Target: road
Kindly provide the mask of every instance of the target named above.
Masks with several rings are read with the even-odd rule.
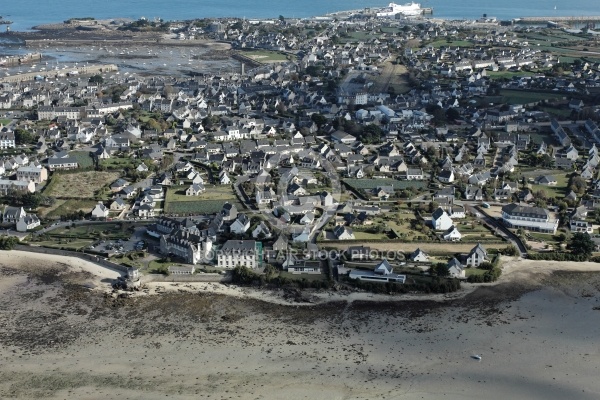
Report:
[[[467,204],[466,207],[468,207],[473,214],[481,216],[480,219],[494,231],[500,234],[504,238],[512,243],[516,247],[519,252],[519,255],[522,257],[527,254],[527,250],[523,242],[513,233],[501,223],[499,222],[493,217],[487,214],[481,207],[477,205]]]

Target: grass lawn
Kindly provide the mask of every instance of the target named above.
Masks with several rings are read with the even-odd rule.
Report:
[[[475,268],[466,268],[465,271],[466,278],[467,277],[474,275],[484,275],[487,271],[483,269]]]
[[[80,210],[86,213],[90,213],[95,205],[98,203],[94,200],[82,200],[68,199],[70,200],[65,200],[57,207],[52,209],[46,213],[46,217],[51,218],[55,218],[74,213],[80,211]]]
[[[0,119],[0,125],[6,125],[10,124],[11,120],[12,119]]]
[[[54,173],[44,192],[45,195],[62,198],[89,199],[95,198],[97,191],[115,181],[120,176],[120,172],[92,171],[85,171],[74,173]]]

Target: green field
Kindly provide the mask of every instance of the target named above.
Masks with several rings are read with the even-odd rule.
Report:
[[[136,165],[131,158],[120,158],[110,157],[112,158],[104,159],[100,160],[100,165],[105,167],[108,169],[115,169],[122,170],[126,168],[134,168]]]
[[[189,185],[183,185],[181,186],[174,186],[167,189],[165,200],[167,203],[172,202],[196,202],[200,200],[209,200],[232,201],[237,200],[230,185],[209,185],[205,186],[206,190],[205,192],[197,196],[186,196],[185,192]]]
[[[500,90],[500,94],[503,98],[505,103],[512,104],[524,104],[554,99],[559,99],[563,97],[563,95],[557,93],[551,92],[539,92],[528,90],[512,90],[504,89]]]
[[[196,199],[196,201],[173,201],[165,203],[164,213],[169,214],[215,214],[221,210],[225,201],[221,200],[200,200]],[[228,200],[228,202],[233,204],[240,210],[242,207],[237,200]]]
[[[541,190],[545,192],[546,197],[553,197],[558,199],[562,198],[568,194],[568,186],[569,178],[564,174],[552,174],[553,177],[556,178],[557,184],[552,186],[548,185],[531,185],[532,190],[534,193]]]
[[[427,182],[423,181],[409,180],[398,180],[390,178],[385,178],[383,179],[343,179],[342,182],[352,188],[356,190],[368,190],[376,188],[380,186],[392,186],[396,189],[399,190],[408,188],[423,189],[427,188]]]
[[[454,40],[448,41],[445,39],[441,39],[443,40],[437,40],[430,43],[428,45],[435,47],[433,48],[448,47],[473,47],[473,43],[469,41],[463,40]]]
[[[239,54],[241,54],[256,61],[264,63],[268,63],[283,62],[288,61],[288,56],[283,53],[275,51],[263,50],[245,50]]]
[[[79,165],[79,168],[89,168],[93,167],[93,160],[90,156],[88,152],[79,151],[69,152],[69,156],[76,158]]]
[[[83,225],[72,227],[63,227],[52,230],[47,233],[51,236],[68,236],[75,237],[79,239],[127,239],[131,236],[128,230],[128,224],[118,223],[108,223]]]
[[[4,125],[3,126],[7,125],[12,121],[9,119],[0,119],[0,125]]]

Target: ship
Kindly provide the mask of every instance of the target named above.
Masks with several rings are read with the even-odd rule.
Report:
[[[415,16],[423,14],[424,10],[419,3],[410,2],[403,5],[399,5],[394,3],[389,3],[388,7],[380,9],[377,13],[377,17],[393,17],[399,14],[406,16]]]

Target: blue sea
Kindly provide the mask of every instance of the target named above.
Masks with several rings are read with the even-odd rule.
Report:
[[[268,0],[113,0],[5,0],[0,7],[0,16],[13,21],[12,30],[27,30],[36,25],[61,21],[73,17],[94,17],[98,19],[122,17],[136,19],[142,17],[151,18],[158,17],[168,20],[178,20],[208,17],[233,17],[262,18],[283,16],[288,17],[311,17],[337,11],[360,9],[367,7],[385,7],[390,0],[302,0],[296,1]],[[524,16],[567,16],[600,15],[600,0],[571,0],[567,2],[554,0],[531,0],[524,2],[520,0],[420,0],[422,7],[434,7],[434,17],[453,19],[475,19],[485,14],[501,19],[508,19]],[[406,1],[395,0],[399,5]]]

